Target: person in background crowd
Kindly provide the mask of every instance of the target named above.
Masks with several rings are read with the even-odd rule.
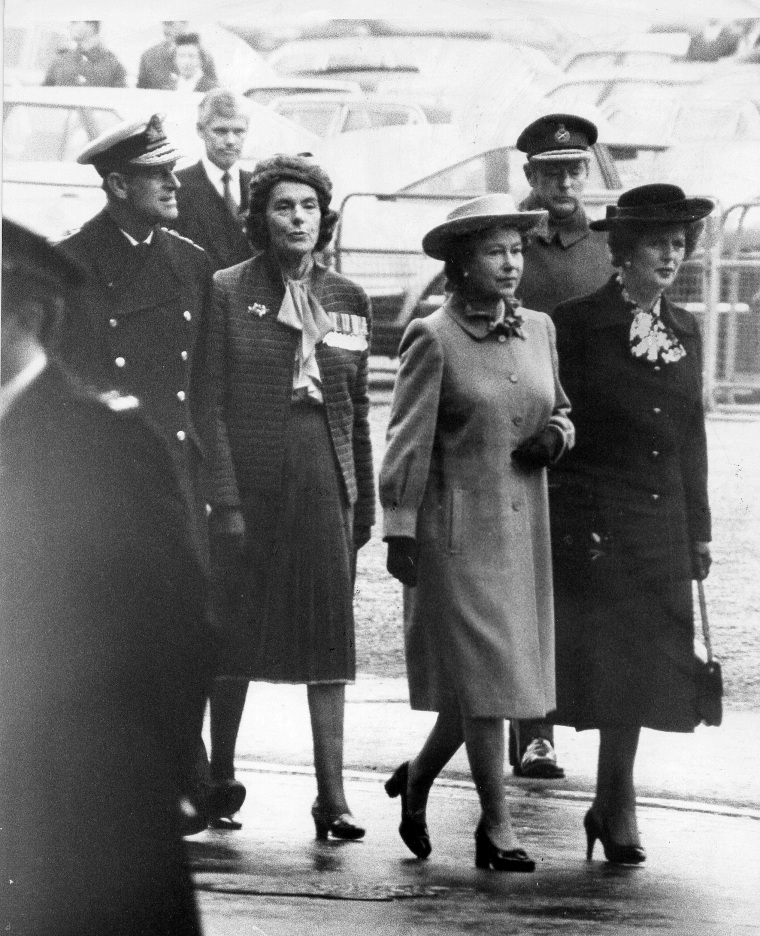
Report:
[[[343,726],[346,683],[355,679],[353,594],[356,552],[369,541],[375,501],[368,413],[368,350],[371,311],[369,299],[359,286],[319,264],[314,255],[329,244],[338,215],[329,208],[332,186],[326,173],[308,157],[278,155],[257,164],[251,181],[248,233],[257,256],[215,275],[207,376],[215,428],[212,462],[212,540],[218,555],[228,554],[227,608],[219,615],[224,637],[214,703],[228,708],[224,722],[212,722],[211,779],[234,790],[234,749],[249,680],[307,684],[318,794],[312,812],[318,838],[359,839],[366,833],[350,813],[343,785]]]
[[[193,537],[200,559],[205,565],[208,550],[206,500],[200,481],[203,425],[202,394],[198,393],[196,360],[202,357],[211,295],[211,264],[203,249],[166,227],[176,219],[178,181],[173,171],[179,153],[165,134],[158,114],[148,120],[121,124],[98,137],[78,156],[78,163],[92,165],[102,178],[108,205],[76,233],[62,242],[58,248],[85,268],[87,276],[76,301],[64,314],[59,340],[59,356],[74,374],[94,386],[134,394],[166,438],[184,496]],[[197,736],[200,740],[203,707],[209,686],[198,686]],[[204,796],[198,782],[193,797],[201,813]]]
[[[172,90],[176,87],[176,71],[175,54],[177,37],[188,33],[189,21],[163,21],[164,41],[148,49],[142,54],[139,66],[137,84],[137,88]],[[215,87],[218,81],[213,59],[202,47],[200,50],[201,62],[204,75],[212,82],[211,87]]]
[[[226,268],[250,258],[252,250],[244,229],[244,215],[248,208],[248,190],[251,174],[238,165],[249,127],[249,119],[244,100],[228,90],[219,88],[211,91],[201,100],[198,111],[197,131],[205,146],[205,155],[195,164],[176,173],[181,185],[177,194],[178,216],[172,227],[205,249],[215,270]]]
[[[522,273],[524,237],[547,217],[543,210],[518,211],[510,195],[484,195],[460,206],[422,239],[426,255],[444,261],[450,296],[441,309],[410,324],[403,338],[380,483],[389,572],[403,583],[406,659],[412,708],[439,713],[434,728],[417,757],[401,765],[385,785],[390,797],[401,796],[400,835],[413,854],[425,859],[432,850],[425,819],[428,794],[436,777],[464,742],[483,811],[476,833],[476,865],[503,871],[533,871],[536,865],[519,845],[504,794],[504,718],[541,716],[554,708],[554,632],[546,466],[556,462],[573,440],[568,401],[559,383],[553,323],[546,314],[521,308],[514,295]]]
[[[701,28],[691,36],[685,58],[689,61],[716,62],[723,58],[735,55],[739,49],[743,35],[740,23],[732,21],[723,21],[719,19],[708,19]]]
[[[597,128],[589,121],[570,114],[552,114],[539,118],[524,129],[517,141],[517,148],[528,155],[524,170],[532,190],[521,206],[524,210],[541,209],[548,212],[548,226],[537,234],[525,251],[523,276],[519,290],[520,299],[527,307],[551,314],[560,302],[585,294],[602,285],[608,277],[611,266],[604,236],[590,230],[582,200],[589,173],[590,147],[597,141]],[[565,772],[557,763],[552,725],[542,720],[511,722],[509,753],[515,775],[536,778],[562,778]]]
[[[49,68],[43,81],[44,86],[94,86],[120,88],[127,85],[125,68],[114,54],[100,42],[100,21],[72,21],[69,28],[71,36],[75,44],[74,48],[60,52]]]
[[[175,62],[174,85],[175,90],[183,91],[206,92],[217,86],[217,82],[209,77],[204,73],[200,38],[197,33],[187,33],[178,36],[175,42],[175,50],[174,54]]]
[[[84,272],[37,235],[5,219],[2,228],[2,379],[0,409],[2,486],[0,490],[0,723],[3,745],[0,761],[0,812],[3,818],[2,920],[8,932],[53,936],[164,936],[200,933],[180,830],[182,742],[189,737],[187,716],[199,683],[205,682],[210,636],[205,616],[204,578],[189,536],[183,500],[164,441],[143,418],[135,398],[94,395],[67,375],[47,352],[62,303]]]
[[[710,567],[710,515],[707,493],[707,455],[702,393],[701,341],[694,315],[672,304],[664,295],[685,259],[695,250],[705,217],[715,208],[711,200],[687,197],[678,186],[659,184],[633,188],[607,209],[606,220],[591,223],[596,230],[607,231],[613,263],[620,270],[599,291],[559,306],[555,311],[561,379],[571,400],[578,445],[550,474],[550,495],[555,582],[557,658],[557,723],[601,730],[595,799],[585,818],[589,859],[598,838],[609,862],[638,864],[645,859],[637,825],[633,774],[640,729],[688,732],[697,724],[693,639],[692,579],[705,579]]]

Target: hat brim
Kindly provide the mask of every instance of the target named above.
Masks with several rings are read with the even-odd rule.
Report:
[[[505,214],[494,214],[450,220],[436,226],[423,237],[422,246],[424,253],[435,259],[445,261],[448,255],[451,242],[458,237],[491,228],[498,225],[512,227],[522,231],[532,230],[544,219],[548,217],[548,212],[541,210],[534,210]]]
[[[655,210],[648,210],[645,206],[628,209],[625,213],[590,222],[588,227],[595,231],[608,231],[612,228],[633,224],[639,225],[643,224],[660,225],[683,224],[690,223],[702,220],[712,213],[716,205],[711,199],[701,198],[690,198],[669,206],[655,206]]]
[[[589,161],[591,157],[589,150],[579,149],[564,149],[562,150],[553,150],[535,154],[529,157],[529,163],[550,162],[560,162]]]

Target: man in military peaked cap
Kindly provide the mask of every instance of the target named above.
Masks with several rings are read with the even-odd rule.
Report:
[[[593,146],[598,138],[597,127],[590,121],[572,114],[550,114],[539,118],[526,127],[519,136],[515,146],[528,157],[523,169],[532,191],[520,206],[523,210],[543,209],[549,212],[547,229],[539,232],[525,252],[523,275],[518,292],[524,307],[552,314],[558,303],[595,291],[607,280],[612,271],[605,238],[590,230],[583,204]],[[510,761],[517,775],[548,778],[565,776],[554,751],[552,725],[539,721],[523,722],[511,724],[510,741]]]
[[[62,360],[74,373],[93,386],[134,395],[167,441],[185,498],[188,521],[199,558],[207,564],[206,495],[201,489],[202,438],[206,422],[198,386],[196,362],[203,353],[210,301],[212,267],[204,250],[167,227],[177,218],[177,190],[180,184],[173,170],[180,153],[165,133],[160,115],[153,115],[146,121],[120,124],[95,139],[77,158],[80,163],[92,165],[99,174],[108,200],[105,208],[58,248],[85,268],[87,279],[63,319],[58,350]],[[198,739],[206,687],[198,686]],[[198,790],[194,799],[203,799]]]
[[[165,443],[143,419],[136,399],[93,394],[68,376],[48,351],[56,323],[85,272],[35,233],[3,219],[2,350],[0,485],[0,737],[0,813],[3,817],[3,879],[0,883],[1,916],[9,932],[51,936],[162,936],[169,933],[200,933],[180,836],[182,739],[188,707],[206,676],[209,636],[203,612],[203,578],[188,534],[185,508]]]

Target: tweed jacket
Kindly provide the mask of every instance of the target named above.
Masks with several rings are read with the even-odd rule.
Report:
[[[11,917],[19,916],[11,930],[47,936],[108,933],[198,932],[179,833],[177,802],[182,786],[179,762],[187,758],[196,696],[209,681],[210,635],[204,611],[205,580],[190,540],[182,499],[165,443],[140,417],[139,408],[123,399],[106,404],[78,388],[56,367],[51,365],[13,402],[2,420],[0,511],[0,625],[3,677],[0,687],[3,754],[0,758],[0,811],[3,815],[5,869],[14,880]]]
[[[284,430],[292,393],[294,362],[300,333],[276,321],[285,290],[282,276],[273,258],[265,253],[215,275],[205,384],[210,388],[213,428],[212,507],[239,507],[245,491],[278,493],[284,449]],[[372,306],[363,290],[348,279],[315,263],[312,275],[312,289],[336,327],[316,348],[328,425],[348,500],[354,507],[354,527],[369,528],[374,521],[375,498],[368,416],[368,349]]]
[[[603,288],[590,295],[559,306],[555,313],[561,381],[572,403],[577,439],[575,448],[551,471],[550,480],[554,546],[557,559],[583,559],[592,548],[598,556],[609,554],[644,576],[669,580],[691,578],[691,542],[710,540],[705,422],[702,399],[702,358],[700,334],[694,316],[662,297],[661,312],[663,322],[670,327],[686,350],[686,356],[674,363],[662,364],[632,357],[628,346],[632,309],[625,301],[615,276]]]
[[[242,217],[248,208],[248,191],[251,175],[250,171],[239,169],[241,194],[240,219],[233,218],[223,200],[206,173],[203,163],[199,162],[176,173],[181,185],[177,193],[179,216],[171,227],[203,248],[207,253],[215,271],[238,264],[251,257],[253,250],[244,232]]]
[[[194,443],[200,451],[203,416],[199,406],[200,394],[196,393],[196,360],[203,354],[211,295],[211,266],[203,249],[166,228],[155,228],[153,242],[145,258],[140,256],[105,209],[58,246],[88,270],[88,279],[66,312],[59,334],[58,354],[69,369],[86,382],[103,389],[114,389],[138,397],[149,415],[175,447]]]
[[[522,303],[527,307],[552,315],[557,305],[577,297],[584,296],[601,287],[608,278],[612,270],[605,234],[590,230],[582,204],[571,218],[556,224],[551,222],[547,230],[538,232],[524,253],[524,270],[517,292]],[[542,207],[531,194],[520,206],[523,211]]]

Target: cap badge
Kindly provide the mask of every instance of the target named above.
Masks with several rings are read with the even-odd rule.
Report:
[[[563,144],[569,142],[571,137],[570,133],[566,128],[564,124],[559,124],[557,129],[554,135],[555,140],[559,143]]]
[[[157,143],[163,141],[165,137],[162,124],[163,117],[159,114],[154,114],[150,119],[145,130],[145,135],[147,143]]]

